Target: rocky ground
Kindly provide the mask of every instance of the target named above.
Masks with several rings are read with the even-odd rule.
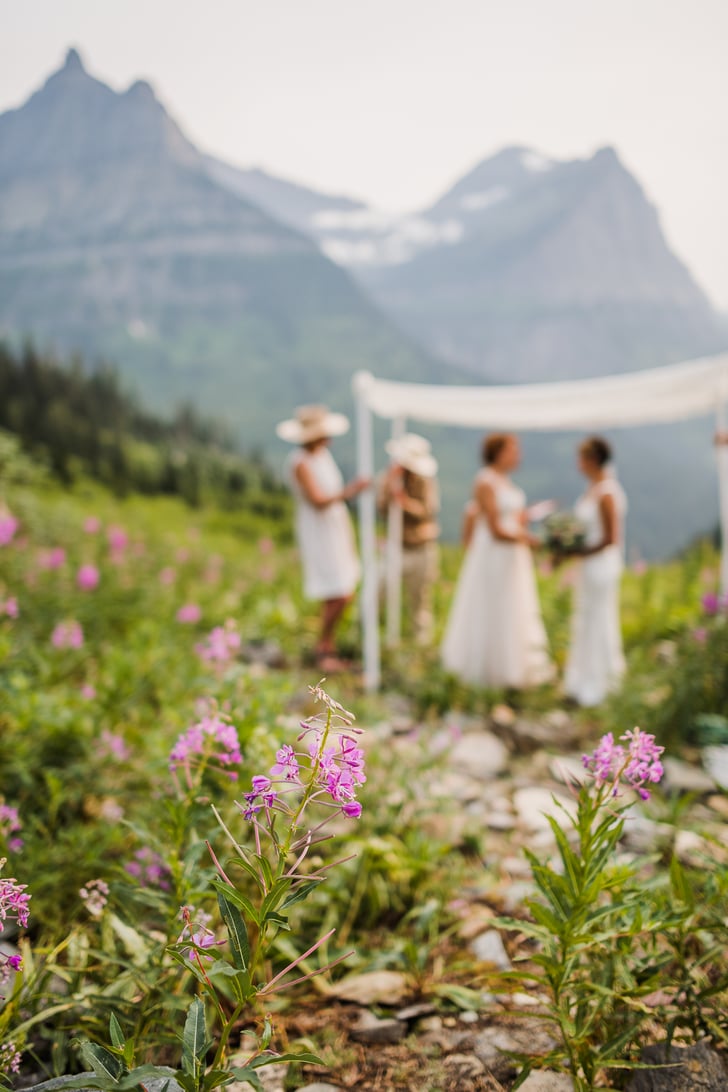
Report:
[[[391,754],[392,761],[416,771],[415,794],[433,802],[427,820],[432,834],[461,846],[474,836],[483,846],[482,860],[454,907],[460,923],[441,959],[469,967],[462,984],[481,993],[478,1008],[445,1015],[423,997],[410,977],[390,970],[347,977],[317,1005],[285,1021],[289,1034],[327,1042],[327,1070],[308,1067],[297,1077],[285,1067],[273,1067],[263,1076],[266,1092],[294,1088],[314,1092],[356,1089],[365,1092],[502,1092],[512,1087],[518,1071],[510,1053],[545,1053],[554,1044],[552,1027],[542,1017],[542,997],[498,983],[498,974],[512,969],[514,958],[528,954],[523,937],[493,929],[496,914],[519,915],[533,888],[523,846],[554,859],[555,842],[544,812],[555,812],[554,799],[568,811],[574,806],[574,789],[583,775],[581,754],[595,743],[585,725],[559,709],[534,720],[521,719],[509,707],[499,706],[486,724],[481,718],[450,715],[436,728],[418,726],[404,713],[365,732],[364,745]],[[695,762],[666,758],[665,786],[670,794],[694,793],[694,800],[678,827],[657,819],[636,803],[628,822],[623,849],[625,853],[674,849],[688,864],[705,853],[728,864],[728,796],[694,756]],[[728,1090],[728,1073],[720,1056],[709,1052],[678,1067],[632,1078],[632,1092]],[[520,1087],[526,1092],[567,1092],[574,1087],[568,1075],[534,1071]],[[423,751],[438,760],[423,765]]]

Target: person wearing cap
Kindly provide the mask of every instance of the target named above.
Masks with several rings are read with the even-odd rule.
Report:
[[[360,575],[360,568],[353,528],[346,503],[369,485],[368,480],[359,477],[346,484],[328,446],[330,439],[346,434],[350,423],[344,415],[331,412],[324,405],[299,406],[294,417],[279,424],[276,430],[280,439],[298,446],[287,461],[287,475],[295,501],[297,538],[303,570],[304,593],[306,598],[322,601],[321,628],[316,650],[318,667],[326,674],[341,670],[347,665],[337,657],[334,639],[336,628],[355,591]]]
[[[412,620],[415,639],[421,645],[431,642],[433,629],[432,588],[437,577],[439,565],[437,540],[440,532],[437,516],[439,511],[439,493],[436,480],[438,464],[431,452],[431,445],[425,438],[413,433],[408,433],[401,437],[390,441],[384,446],[392,462],[382,481],[378,499],[380,511],[385,511],[391,502],[402,508],[402,583],[407,612]]]

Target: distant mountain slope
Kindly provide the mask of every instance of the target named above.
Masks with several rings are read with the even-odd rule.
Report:
[[[249,446],[270,443],[274,422],[297,402],[326,399],[339,404],[350,401],[350,376],[358,366],[406,378],[436,378],[442,371],[381,315],[348,274],[323,256],[313,242],[210,178],[203,158],[168,115],[149,85],[139,81],[120,95],[90,76],[73,49],[62,68],[21,107],[0,116],[0,331],[17,338],[26,334],[95,356],[111,356],[159,408],[189,397],[204,410],[226,414]]]
[[[429,208],[406,217],[390,217],[356,203],[305,190],[305,201],[296,200],[299,188],[262,172],[229,170],[224,181],[313,238],[325,253],[354,273],[382,309],[434,354],[490,380],[518,381],[600,374],[654,365],[723,348],[728,342],[728,328],[664,239],[656,211],[611,147],[600,150],[591,159],[559,162],[522,147],[510,147],[481,162]]]

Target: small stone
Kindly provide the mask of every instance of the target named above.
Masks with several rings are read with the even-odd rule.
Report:
[[[491,721],[494,726],[501,728],[509,728],[516,722],[516,713],[511,707],[503,703],[495,705],[491,713]]]
[[[700,794],[715,792],[715,779],[700,768],[673,757],[663,757],[663,764],[665,772],[664,783],[667,789],[671,791],[690,792]]]
[[[419,1028],[420,1031],[430,1033],[437,1033],[442,1031],[443,1025],[442,1018],[438,1015],[433,1015],[420,1021]]]
[[[554,779],[564,784],[584,784],[590,776],[584,767],[580,755],[565,755],[552,759],[549,766],[549,772]]]
[[[485,1072],[485,1068],[482,1062],[473,1054],[460,1054],[456,1053],[450,1055],[444,1059],[444,1066],[449,1070],[457,1070],[459,1079],[472,1079],[480,1076]]]
[[[342,1092],[341,1086],[335,1086],[329,1083],[323,1082],[316,1082],[301,1087],[298,1092]]]
[[[409,987],[406,977],[399,972],[382,970],[347,976],[326,991],[328,996],[366,1006],[379,1003],[394,1005],[401,1003],[407,995]]]
[[[452,748],[450,755],[450,761],[455,768],[473,778],[481,780],[491,780],[505,771],[507,763],[507,751],[505,745],[492,733],[482,730],[478,732],[471,732],[461,737]]]
[[[490,927],[494,913],[488,906],[476,905],[466,909],[456,933],[462,940],[469,941],[476,937]]]
[[[461,1023],[470,1024],[477,1023],[479,1019],[478,1013],[471,1011],[465,1011],[459,1014],[459,1019]]]
[[[415,1020],[420,1020],[421,1022],[420,1026],[424,1026],[424,1021],[421,1021],[422,1017],[426,1017],[436,1013],[435,1006],[429,1003],[412,1004],[394,1014],[399,1021],[407,1022]]]
[[[715,781],[720,786],[725,789],[728,789],[728,745],[724,745],[705,746],[702,756],[704,765],[707,772]]]
[[[477,936],[469,945],[470,950],[479,962],[491,964],[503,971],[510,970],[512,965],[504,946],[500,933],[492,929]]]
[[[707,800],[708,806],[724,817],[728,819],[728,796],[719,794],[712,794]]]
[[[516,820],[512,815],[502,811],[493,811],[485,816],[485,822],[487,827],[492,830],[499,831],[510,831],[516,826]]]
[[[574,815],[575,803],[572,797],[566,796],[562,793],[557,793],[541,787],[519,788],[514,794],[513,801],[517,816],[522,825],[531,830],[550,830],[550,825],[546,817],[546,813],[555,817],[561,826],[565,826],[567,822],[567,815]]]
[[[527,1092],[573,1092],[574,1086],[572,1078],[565,1074],[560,1074],[543,1070],[531,1073],[526,1080],[520,1087]]]
[[[627,1092],[724,1092],[728,1086],[728,1075],[720,1055],[703,1041],[687,1048],[674,1047],[669,1052],[665,1043],[651,1045],[643,1049],[640,1060],[643,1064],[655,1066],[670,1066],[670,1068],[654,1068],[636,1071],[627,1086]]]
[[[394,1018],[388,1018],[380,1019],[370,1012],[365,1010],[360,1013],[358,1022],[350,1030],[351,1037],[358,1041],[366,1043],[379,1044],[391,1044],[400,1042],[407,1034],[406,1024]]]
[[[676,832],[674,846],[675,855],[682,863],[695,864],[705,863],[707,857],[715,860],[715,850],[705,838],[693,831],[681,829]]]

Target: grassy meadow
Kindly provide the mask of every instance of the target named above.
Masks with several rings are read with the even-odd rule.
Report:
[[[235,804],[313,710],[308,687],[318,682],[311,658],[317,626],[316,611],[302,599],[289,517],[275,520],[249,509],[192,508],[175,498],[118,497],[79,474],[72,489],[62,488],[10,447],[3,464],[5,513],[0,522],[0,844],[5,876],[14,876],[31,894],[29,928],[19,932],[8,922],[2,939],[20,947],[25,969],[12,978],[0,1014],[0,1043],[12,1043],[25,1056],[13,1084],[84,1069],[77,1041],[108,1042],[110,1013],[133,1041],[136,1058],[173,1063],[180,1027],[200,980],[190,960],[169,955],[184,930],[180,907],[203,908],[214,932],[220,925],[212,884],[217,874],[205,842],[225,852],[212,804],[240,842],[250,836]],[[432,812],[458,813],[458,800],[434,802],[423,788],[437,773],[438,751],[431,743],[449,717],[484,718],[505,701],[522,717],[536,719],[563,704],[556,686],[521,695],[469,692],[440,671],[435,650],[416,650],[405,641],[401,650],[385,654],[383,691],[366,696],[355,673],[330,679],[325,686],[367,732],[367,782],[359,787],[360,819],[334,818],[335,847],[315,847],[314,864],[346,858],[290,910],[289,926],[272,931],[259,970],[269,979],[335,927],[337,932],[300,964],[309,973],[353,950],[345,963],[270,1000],[269,1019],[316,1003],[345,972],[396,969],[409,975],[416,993],[441,1009],[478,1006],[471,962],[454,938],[454,901],[469,884],[486,882],[487,829],[458,838]],[[625,574],[622,619],[630,669],[624,687],[600,710],[570,713],[586,746],[640,724],[678,757],[696,758],[703,743],[728,741],[728,641],[722,605],[710,598],[717,590],[717,556],[709,544],[698,544],[680,559]],[[213,714],[234,724],[242,758],[229,765],[207,752],[203,769],[170,768],[170,753],[189,726]],[[540,561],[541,600],[556,662],[564,666],[572,573],[568,566],[551,573]],[[437,592],[437,619],[442,628],[461,556],[458,548],[446,547]],[[400,761],[381,725],[404,724],[412,739],[406,762]],[[323,1031],[305,1044],[334,1065],[342,1062]],[[359,638],[355,610],[342,629],[344,649],[357,654]],[[662,821],[680,822],[678,806],[657,794],[653,806]],[[255,1005],[245,1019],[257,1027],[263,1018]],[[562,741],[556,737],[548,749],[559,755]]]

